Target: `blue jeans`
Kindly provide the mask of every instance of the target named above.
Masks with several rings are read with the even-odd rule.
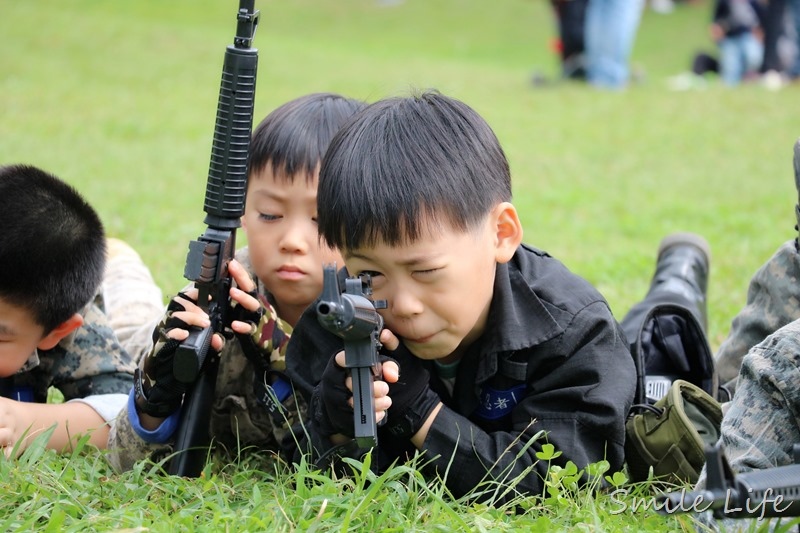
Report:
[[[586,8],[585,35],[585,44],[587,67],[587,80],[593,85],[606,88],[622,88],[627,84],[630,75],[629,60],[644,6],[644,0],[590,0]]]
[[[793,66],[788,71],[789,77],[796,78],[800,77],[800,0],[789,0],[788,4],[790,9],[792,12],[792,19],[795,29],[796,36],[797,54]]]
[[[728,85],[736,85],[740,83],[745,74],[758,71],[762,61],[764,51],[762,43],[750,32],[722,39],[718,44],[720,55],[720,74],[724,82]]]

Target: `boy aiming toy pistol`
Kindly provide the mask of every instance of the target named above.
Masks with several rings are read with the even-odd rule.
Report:
[[[381,347],[379,336],[383,326],[383,320],[376,310],[388,307],[385,300],[374,301],[367,299],[371,294],[371,280],[369,276],[349,278],[345,280],[346,285],[344,293],[340,293],[335,265],[325,265],[322,296],[316,307],[318,321],[326,329],[344,340],[345,354],[345,368],[351,369],[354,417],[354,436],[359,447],[368,448],[377,446],[377,430],[375,416],[374,388],[373,381],[378,372],[378,351]]]

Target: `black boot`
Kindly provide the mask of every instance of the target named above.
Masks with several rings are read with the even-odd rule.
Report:
[[[691,233],[674,233],[663,238],[659,246],[655,272],[652,279],[648,295],[656,293],[671,293],[683,300],[685,305],[694,313],[704,331],[707,331],[707,303],[706,299],[710,262],[710,248],[706,240],[702,236]]]
[[[710,262],[710,249],[707,242],[701,236],[690,233],[676,233],[663,238],[659,246],[655,271],[646,297],[631,308],[620,324],[630,344],[637,370],[637,402],[642,403],[646,397],[656,399],[663,397],[675,380],[682,379],[697,385],[716,398],[717,384],[711,351],[707,341],[706,293]]]

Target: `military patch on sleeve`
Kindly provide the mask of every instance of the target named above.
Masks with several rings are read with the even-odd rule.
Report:
[[[495,420],[500,419],[508,415],[517,404],[524,394],[526,384],[523,383],[506,390],[497,390],[488,386],[484,386],[480,396],[481,400],[480,404],[475,413],[476,416],[488,420]]]

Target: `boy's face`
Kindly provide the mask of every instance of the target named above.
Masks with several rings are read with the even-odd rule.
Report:
[[[280,312],[282,306],[308,306],[320,294],[322,287],[323,264],[334,262],[341,266],[343,261],[340,254],[320,243],[316,219],[317,213],[317,175],[310,184],[304,175],[296,175],[291,182],[280,176],[275,176],[269,163],[265,168],[251,175],[248,184],[245,212],[242,222],[247,237],[251,261],[256,274],[275,298]]]
[[[382,243],[370,248],[347,250],[344,255],[347,267],[351,275],[372,274],[373,298],[388,300],[388,309],[381,311],[386,327],[399,337],[414,355],[425,360],[442,359],[447,362],[460,358],[464,350],[484,332],[493,293],[496,264],[510,259],[519,244],[521,228],[518,237],[509,239],[507,224],[498,225],[497,212],[493,211],[482,225],[468,232],[457,231],[446,225],[425,224],[429,230],[413,242],[393,247]],[[516,212],[510,207],[517,224]],[[505,202],[500,206],[511,206]]]
[[[43,339],[44,335],[44,328],[35,322],[27,310],[7,303],[4,299],[0,298],[0,377],[9,377],[18,372],[25,364]]]

